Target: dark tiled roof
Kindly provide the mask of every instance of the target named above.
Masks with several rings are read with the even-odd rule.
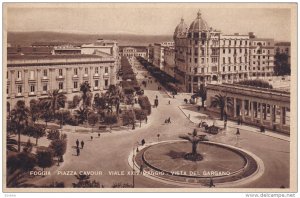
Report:
[[[291,46],[291,42],[279,42],[274,45],[276,46]]]
[[[42,54],[46,55],[48,54],[50,55],[53,48],[47,47],[8,47],[7,49],[7,53],[8,55],[13,54],[23,54],[27,55],[34,54]]]

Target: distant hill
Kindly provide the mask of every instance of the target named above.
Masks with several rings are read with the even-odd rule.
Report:
[[[40,31],[42,32],[8,32],[7,37],[8,42],[13,46],[17,45],[24,46],[28,46],[35,42],[56,42],[79,43],[90,43],[95,41],[100,38],[105,39],[112,40],[116,40],[120,46],[124,45],[145,46],[156,42],[169,41],[173,40],[171,35],[145,35],[125,34],[121,33],[117,34],[86,34],[70,33],[48,32]]]

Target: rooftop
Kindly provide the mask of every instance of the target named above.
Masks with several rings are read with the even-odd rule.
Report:
[[[8,55],[7,58],[9,60],[35,60],[52,59],[73,59],[90,58],[102,58],[101,56],[86,54],[80,54],[78,55]]]

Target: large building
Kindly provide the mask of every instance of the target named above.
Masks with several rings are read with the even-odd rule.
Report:
[[[181,83],[185,91],[193,92],[199,89],[201,83],[212,82],[233,82],[246,79],[254,72],[256,76],[268,76],[273,74],[274,60],[274,51],[271,49],[274,44],[272,39],[257,39],[253,34],[241,35],[237,33],[230,35],[223,34],[219,31],[209,27],[199,11],[195,20],[188,27],[182,18],[175,30],[173,38],[175,42],[175,76]],[[258,71],[257,64],[261,64]]]
[[[58,51],[56,55],[32,54],[19,54],[10,53],[7,57],[7,106],[8,110],[14,106],[18,100],[24,100],[27,105],[28,105],[31,99],[35,99],[47,96],[48,92],[52,90],[57,89],[67,94],[67,97],[72,96],[72,94],[80,91],[80,84],[84,82],[89,82],[92,92],[101,91],[108,88],[112,84],[117,84],[117,79],[116,72],[119,64],[118,47],[116,42],[108,42],[101,40],[101,42],[95,42],[98,44],[84,45],[81,51],[85,54],[78,54],[78,48],[63,48],[57,47]]]
[[[121,56],[119,57],[124,56],[130,59],[134,57],[144,57],[142,58],[147,59],[148,55],[147,52],[147,48],[142,46],[120,46],[119,55]]]
[[[153,54],[153,64],[154,66],[159,68],[164,71],[164,48],[169,47],[170,47],[174,46],[174,42],[164,42],[160,43],[154,43]]]
[[[173,77],[175,77],[175,50],[173,46],[171,47],[165,47],[164,50],[164,71],[169,75]]]

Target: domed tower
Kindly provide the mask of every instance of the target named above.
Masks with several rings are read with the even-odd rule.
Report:
[[[188,31],[188,27],[184,21],[183,17],[182,19],[181,17],[181,22],[179,23],[175,29],[173,37],[173,38],[175,42],[176,38],[186,38],[187,36]]]
[[[207,22],[203,19],[200,11],[198,11],[196,19],[192,22],[189,28],[187,40],[188,44],[187,59],[187,73],[185,81],[186,87],[188,91],[193,92],[200,88],[200,84],[208,81],[210,82],[213,77],[213,73],[217,74],[218,70],[219,40],[220,33],[215,31],[208,26]]]

